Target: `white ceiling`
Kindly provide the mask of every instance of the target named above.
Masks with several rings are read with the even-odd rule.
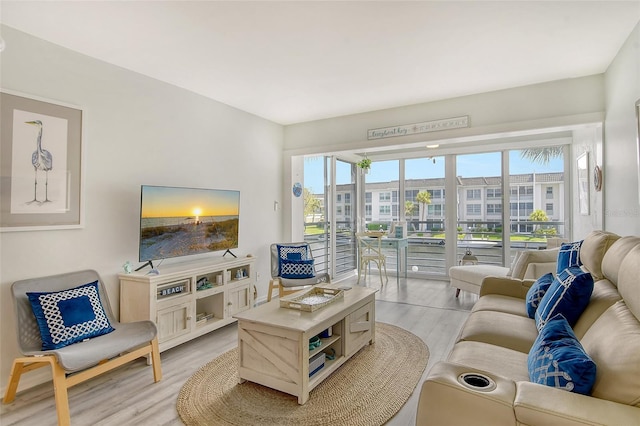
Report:
[[[1,23],[102,60],[162,80],[281,124],[289,124],[467,95],[560,79],[604,73],[640,18],[640,1],[475,1],[471,2],[439,1],[316,2],[172,1],[0,1]]]

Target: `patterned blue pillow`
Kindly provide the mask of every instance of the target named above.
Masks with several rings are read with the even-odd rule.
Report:
[[[40,330],[42,342],[42,350],[49,350],[58,349],[71,344],[112,332],[114,329],[111,325],[103,308],[98,291],[98,280],[78,287],[57,292],[28,292],[27,294]]]
[[[529,317],[533,319],[538,306],[544,295],[547,291],[553,282],[554,278],[553,273],[547,273],[536,280],[534,284],[530,288],[527,293],[526,298],[526,303],[527,313]]]
[[[311,260],[281,260],[281,271],[280,276],[283,278],[289,278],[296,279],[311,278],[315,277],[314,260],[310,259]]]
[[[575,266],[580,266],[583,264],[580,260],[580,250],[583,240],[575,242],[567,243],[560,244],[561,245],[557,259],[557,273],[559,273],[567,268]]]
[[[308,252],[308,246],[305,244],[302,245],[277,245],[277,250],[279,262],[278,267],[278,275],[282,277],[282,264],[284,260],[307,260],[312,258]]]
[[[536,328],[540,331],[549,320],[558,314],[562,314],[571,326],[574,325],[588,304],[594,286],[594,282],[590,273],[584,271],[579,267],[572,267],[566,269],[559,273],[541,300],[535,313]]]
[[[589,395],[595,382],[596,376],[596,365],[584,350],[567,321],[562,315],[558,315],[545,325],[536,339],[528,355],[528,369],[530,378],[532,382],[562,389],[572,392]]]

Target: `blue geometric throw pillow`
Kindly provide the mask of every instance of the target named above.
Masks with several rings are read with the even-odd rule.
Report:
[[[308,252],[308,247],[305,243],[301,245],[277,245],[277,250],[279,262],[279,276],[282,276],[282,264],[284,260],[307,260],[311,258],[311,256]]]
[[[588,304],[594,287],[594,282],[590,273],[584,271],[579,267],[570,267],[559,273],[541,300],[535,313],[535,320],[537,328],[540,331],[550,319],[559,314],[563,315],[570,325],[574,325]]]
[[[281,260],[281,271],[280,276],[283,278],[300,279],[307,278],[311,278],[315,277],[314,260],[310,259],[311,260]]]
[[[536,339],[528,355],[528,369],[531,382],[558,388],[572,392],[586,395],[590,394],[596,378],[596,364],[584,350],[567,321],[562,315],[558,315],[546,324]]]
[[[547,291],[553,282],[554,278],[552,273],[547,273],[536,280],[532,286],[529,289],[526,296],[526,303],[527,313],[529,317],[533,319],[538,306],[544,295]]]
[[[561,244],[557,259],[557,273],[559,273],[567,268],[575,266],[580,266],[583,264],[580,260],[580,250],[583,240],[575,242]]]
[[[114,330],[109,321],[103,308],[98,291],[98,280],[78,287],[57,292],[31,292],[27,293],[30,302],[40,330],[42,342],[42,350],[49,350],[58,349],[71,344],[109,333]]]

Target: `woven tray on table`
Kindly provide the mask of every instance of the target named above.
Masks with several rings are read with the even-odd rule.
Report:
[[[303,311],[312,312],[325,306],[337,300],[344,298],[344,290],[339,289],[315,286],[301,294],[284,297],[280,299],[280,307],[299,310]]]

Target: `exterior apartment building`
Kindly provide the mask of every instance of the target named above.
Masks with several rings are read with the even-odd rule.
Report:
[[[564,173],[535,173],[510,175],[509,207],[512,233],[531,233],[535,228],[529,217],[532,212],[539,209],[545,212],[550,222],[564,222],[565,215],[564,206]],[[458,177],[456,200],[459,222],[463,228],[473,227],[474,221],[491,230],[501,226],[503,206],[502,181],[501,177]],[[446,199],[444,178],[405,180],[405,201],[412,202],[415,207],[411,215],[406,216],[410,224],[409,231],[442,229],[445,217]],[[367,223],[389,223],[405,217],[405,209],[400,206],[398,180],[393,181],[366,184],[365,199],[365,217]],[[355,196],[352,185],[337,185],[336,204],[336,222],[350,223],[355,213]],[[420,191],[428,191],[432,202],[426,205],[418,203],[417,196]]]

